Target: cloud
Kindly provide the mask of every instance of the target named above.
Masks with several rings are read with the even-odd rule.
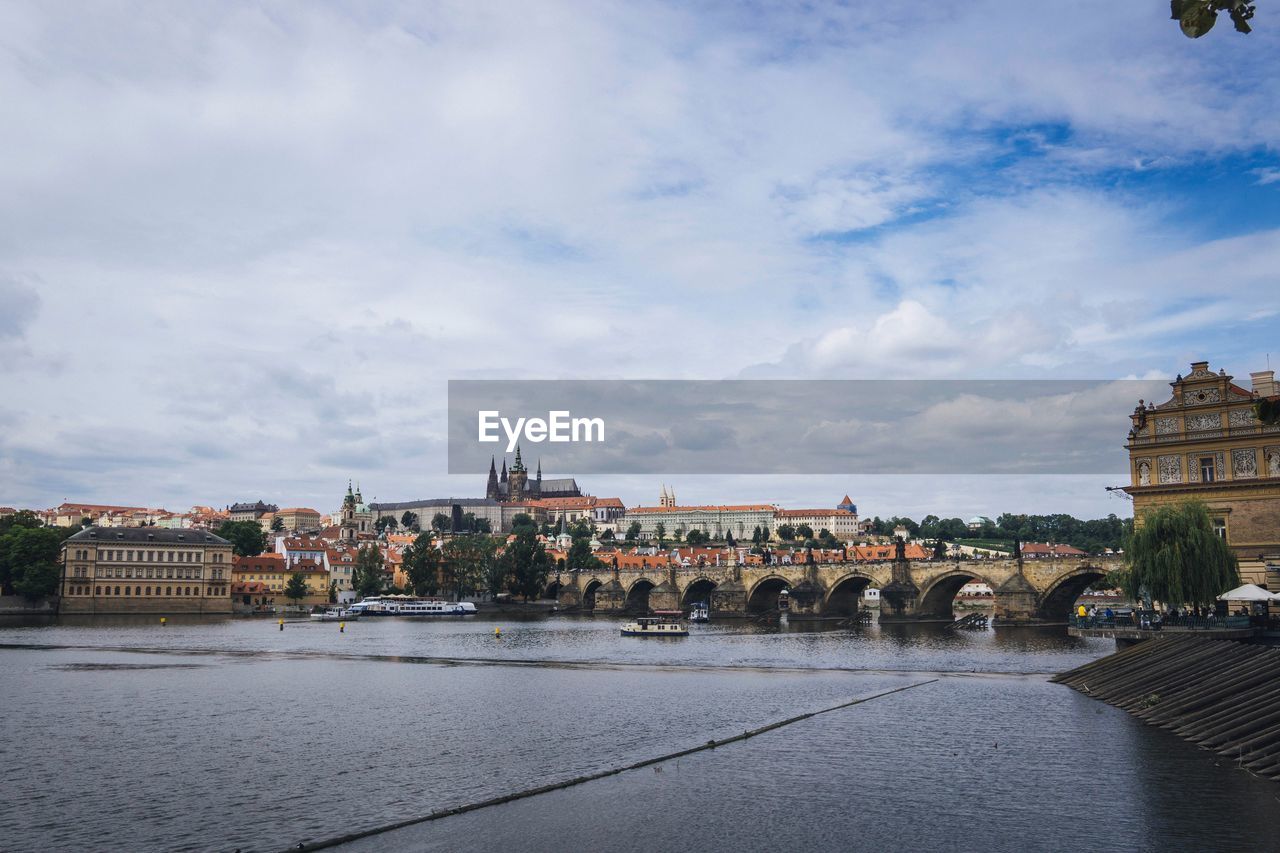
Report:
[[[1273,222],[1241,218],[1234,233],[1203,234],[1204,215],[1126,182],[1215,165],[1277,138],[1275,31],[1190,45],[1145,5],[1087,2],[1068,17],[1043,4],[974,3],[882,9],[849,4],[695,7],[640,1],[591,5],[555,1],[500,11],[471,3],[276,6],[85,8],[18,2],[1,11],[0,267],[23,275],[0,279],[0,419],[23,413],[0,450],[0,502],[41,505],[71,499],[225,503],[255,494],[322,505],[348,475],[361,475],[384,498],[475,491],[471,481],[444,475],[445,379],[460,377],[1004,376],[1148,374],[1200,353],[1251,367],[1269,339],[1259,312],[1280,255]],[[1251,86],[1222,90],[1215,70],[1229,64]],[[634,438],[653,449],[689,439],[673,434]]]
[[[17,279],[0,274],[0,305],[3,309],[0,313],[0,342],[7,340],[11,341],[23,337],[28,327],[38,312],[41,300],[36,290],[31,286],[23,283]]]

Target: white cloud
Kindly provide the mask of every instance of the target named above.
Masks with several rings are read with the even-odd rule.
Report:
[[[318,503],[350,472],[388,498],[457,490],[438,453],[445,378],[470,375],[719,377],[759,368],[794,375],[1025,375],[1054,370],[1143,373],[1227,337],[1199,333],[1254,311],[1278,259],[1274,234],[1210,241],[1168,224],[1168,211],[1090,186],[1092,175],[1138,162],[1147,170],[1267,144],[1276,136],[1275,79],[1261,70],[1276,42],[1273,31],[1191,46],[1144,4],[1095,3],[1064,17],[1048,6],[989,2],[931,8],[784,7],[764,13],[649,3],[545,3],[497,9],[462,1],[365,7],[240,3],[219,7],[10,4],[0,11],[0,134],[0,281],[19,282],[0,321],[0,416],[15,424],[0,440],[0,504],[85,499],[222,503],[255,493]],[[1224,92],[1206,72],[1229,58],[1251,87]],[[70,391],[79,403],[75,419],[64,417]]]

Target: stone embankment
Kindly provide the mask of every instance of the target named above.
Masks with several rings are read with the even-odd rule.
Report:
[[[1125,710],[1149,724],[1159,726],[1230,759],[1255,775],[1280,781],[1280,648],[1226,640],[1183,638],[1151,639],[1054,677],[1054,681]]]

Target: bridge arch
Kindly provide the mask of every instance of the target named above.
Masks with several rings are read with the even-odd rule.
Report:
[[[921,592],[916,612],[921,616],[948,619],[954,618],[954,600],[959,591],[965,584],[976,581],[988,584],[994,590],[996,585],[991,583],[987,578],[963,568],[957,568],[936,578]]]
[[[595,606],[597,590],[603,585],[601,581],[595,578],[593,578],[587,581],[582,594],[581,607],[584,610],[594,610]]]
[[[681,597],[681,607],[687,607],[697,603],[704,602],[710,603],[712,593],[719,584],[704,576],[700,576],[689,583]]]
[[[870,576],[855,572],[841,577],[832,584],[825,596],[822,606],[822,614],[830,615],[852,616],[856,614],[863,594],[866,588],[876,582]]]
[[[547,583],[543,593],[542,598],[555,600],[559,598],[560,592],[564,585],[562,581],[554,579]]]
[[[1087,587],[1106,577],[1106,572],[1100,567],[1089,565],[1082,565],[1055,580],[1046,592],[1042,595],[1038,615],[1041,619],[1053,621],[1066,621],[1075,603]]]
[[[646,613],[650,610],[649,599],[650,592],[656,585],[653,581],[644,577],[635,580],[628,588],[624,606],[625,612]]]
[[[755,583],[749,592],[747,598],[747,612],[752,613],[763,613],[778,609],[778,600],[781,592],[790,588],[791,584],[786,578],[776,575],[769,575]]]

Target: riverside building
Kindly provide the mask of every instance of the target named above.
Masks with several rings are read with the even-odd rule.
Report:
[[[1128,438],[1131,484],[1124,490],[1133,497],[1135,520],[1151,507],[1198,498],[1208,506],[1215,528],[1237,554],[1242,580],[1280,590],[1280,425],[1260,422],[1254,409],[1259,400],[1278,398],[1273,370],[1251,373],[1251,389],[1239,387],[1225,371],[1212,372],[1207,361],[1192,363],[1190,372],[1172,382],[1173,396],[1162,403],[1140,401],[1131,416],[1132,425]]]
[[[114,528],[90,527],[66,539],[62,552],[63,571],[60,608],[62,613],[231,613],[232,543],[206,531],[153,528]]]

